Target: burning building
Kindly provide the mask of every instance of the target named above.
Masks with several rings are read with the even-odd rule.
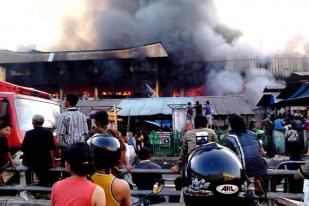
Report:
[[[176,62],[173,54],[169,55],[161,43],[154,43],[141,46],[124,49],[110,50],[96,50],[76,51],[54,52],[44,52],[36,51],[24,52],[0,51],[0,65],[2,68],[0,77],[4,80],[20,85],[32,87],[52,93],[55,96],[61,97],[65,92],[75,92],[85,99],[92,98],[114,98],[137,97],[162,96],[192,96],[215,95],[233,95],[242,93],[246,85],[250,85],[253,80],[249,78],[245,79],[234,72],[245,71],[248,69],[260,68],[259,59],[252,59],[213,61],[199,61],[192,59],[185,62]],[[277,76],[285,76],[290,72],[304,69],[304,58],[273,58],[265,62],[267,70]],[[262,82],[266,79],[268,83],[273,78],[266,74],[262,74],[258,75],[254,74],[255,77],[260,76],[257,82]],[[237,85],[241,88],[236,88],[232,85]],[[240,78],[243,83],[236,81]],[[223,86],[230,85],[226,88]]]
[[[200,61],[190,62],[178,64],[170,60],[166,51],[161,43],[154,43],[141,46],[124,49],[108,50],[74,51],[56,52],[42,52],[33,50],[28,52],[15,52],[4,50],[0,51],[0,65],[2,68],[2,79],[15,84],[31,87],[52,93],[56,97],[60,97],[67,92],[75,92],[86,99],[91,98],[114,98],[137,97],[162,96],[200,96],[206,94],[205,84],[205,79],[207,71],[207,63]]]
[[[5,68],[6,80],[17,84],[34,87],[53,93],[59,97],[63,92],[74,91],[85,97],[143,97],[152,95],[169,96],[228,95],[245,95],[245,99],[249,101],[261,94],[265,86],[277,84],[276,79],[270,75],[287,78],[291,72],[308,70],[309,58],[285,58],[277,58],[273,56],[269,58],[257,57],[263,55],[260,43],[260,49],[245,42],[246,32],[231,25],[219,18],[217,2],[212,0],[195,0],[191,1],[183,0],[172,1],[154,0],[134,0],[130,1],[114,0],[95,1],[83,0],[76,1],[56,4],[52,1],[52,5],[66,8],[61,12],[49,11],[50,6],[44,6],[47,10],[41,11],[43,7],[38,7],[42,15],[56,16],[54,24],[35,25],[36,19],[29,21],[33,27],[42,30],[42,25],[47,25],[48,35],[43,35],[39,32],[34,32],[30,29],[20,32],[20,37],[30,30],[29,36],[34,39],[44,37],[51,41],[34,42],[33,48],[45,51],[58,51],[56,52],[18,52],[0,51],[0,65]],[[146,55],[138,51],[142,48],[149,47],[149,45],[139,47],[135,45],[144,45],[150,42],[162,42],[161,48],[165,51],[164,55]],[[298,38],[291,42],[288,47],[277,53],[278,57],[286,51],[298,51],[301,47],[305,52],[307,43]],[[256,69],[266,69],[257,75],[248,72],[251,68]],[[130,56],[118,55],[130,51]],[[6,32],[11,35],[14,31]],[[98,53],[104,53],[101,57]]]
[[[163,47],[159,42],[138,47],[115,50],[72,51],[64,52],[41,52],[37,51],[25,52],[21,52],[1,51],[0,60],[0,64],[2,68],[3,78],[7,81],[17,84],[35,88],[50,92],[56,96],[61,95],[66,92],[74,92],[78,93],[85,98],[92,97],[114,97],[143,97],[151,95],[155,93],[160,93],[159,88],[160,77],[159,73],[164,73],[162,67],[168,55]]]

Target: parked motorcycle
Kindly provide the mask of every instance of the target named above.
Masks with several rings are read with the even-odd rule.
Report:
[[[164,187],[165,183],[164,179],[161,179],[155,183],[151,192],[148,194],[140,198],[135,196],[132,196],[132,206],[150,206],[151,204],[151,202],[146,198],[152,195],[160,193]]]

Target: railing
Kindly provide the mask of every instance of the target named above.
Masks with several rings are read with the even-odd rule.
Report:
[[[18,166],[16,167],[6,168],[5,171],[10,171],[19,172],[20,176],[19,184],[15,185],[8,185],[0,186],[0,191],[15,191],[19,192],[28,191],[35,191],[50,192],[52,187],[35,186],[26,184],[26,178],[25,173],[27,170],[27,168],[23,166]],[[265,197],[270,200],[278,199],[278,196],[299,200],[303,198],[303,194],[301,193],[297,194],[293,193],[273,192],[267,192]],[[137,173],[168,174],[174,174],[168,169],[132,169],[131,173]],[[267,171],[267,175],[270,176],[283,175],[283,176],[296,174],[296,170],[276,170],[270,169]],[[176,196],[180,195],[180,191],[172,190],[168,187],[163,189],[161,193],[156,195],[169,196]],[[131,192],[132,195],[146,195],[152,192],[149,190],[141,190],[133,189]],[[60,173],[65,171],[64,168],[53,168],[49,170],[52,172],[58,172]],[[123,173],[127,173],[124,169],[119,170]]]

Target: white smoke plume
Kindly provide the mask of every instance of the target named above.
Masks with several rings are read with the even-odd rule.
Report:
[[[240,73],[235,72],[227,70],[221,71],[222,72],[217,72],[214,70],[212,70],[207,77],[207,79],[208,79],[206,88],[214,95],[224,96],[225,95],[234,95],[239,94],[243,92],[243,87],[244,81]]]
[[[262,96],[265,86],[273,86],[282,85],[282,82],[276,80],[270,71],[265,69],[247,69],[249,70],[239,72],[227,70],[225,70],[218,72],[214,70],[210,72],[207,79],[208,79],[206,87],[208,88],[213,95],[243,95],[245,99],[252,108],[254,108]]]

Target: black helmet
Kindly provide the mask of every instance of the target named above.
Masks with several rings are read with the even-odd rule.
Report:
[[[89,144],[92,150],[93,150],[94,158],[94,162],[96,169],[105,169],[112,168],[117,165],[120,159],[120,155],[121,153],[119,140],[110,134],[106,133],[107,134],[96,134],[90,139]]]
[[[188,161],[183,173],[184,179],[184,190],[183,190],[186,206],[213,205],[244,205],[245,191],[246,191],[244,170],[238,158],[231,150],[216,143],[209,143],[198,147],[191,152],[189,156]]]

